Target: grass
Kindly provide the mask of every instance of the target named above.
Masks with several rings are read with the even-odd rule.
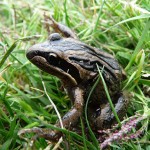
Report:
[[[38,1],[20,0],[16,1],[10,0],[1,0],[0,3],[0,107],[0,150],[13,149],[23,149],[23,146],[30,150],[30,140],[33,135],[29,134],[25,135],[29,142],[26,142],[17,135],[18,131],[23,128],[31,128],[37,126],[42,126],[51,127],[58,118],[43,89],[42,80],[43,80],[48,93],[48,94],[56,105],[60,114],[65,114],[71,106],[70,102],[65,92],[61,90],[61,83],[57,78],[42,72],[42,79],[38,68],[31,64],[27,59],[25,55],[26,50],[35,43],[38,43],[46,40],[49,34],[46,29],[43,23],[43,13],[54,15],[53,16],[56,20],[72,28],[77,34],[80,40],[88,44],[104,50],[114,55],[125,70],[127,75],[127,79],[123,84],[123,89],[129,91],[132,95],[126,118],[134,116],[137,113],[147,117],[138,125],[141,130],[143,126],[143,134],[135,140],[123,141],[119,143],[113,143],[110,149],[141,149],[150,149],[150,131],[149,127],[150,105],[150,99],[148,96],[150,92],[150,62],[150,7],[149,0],[129,1],[128,2],[119,0],[113,1],[98,1],[82,0],[70,1],[48,0]],[[67,136],[70,142],[69,149],[98,149],[98,144],[93,145],[89,140],[85,139],[86,135],[82,132],[82,137],[73,132],[70,132]],[[34,149],[44,149],[55,146],[55,144],[49,144],[43,139],[38,139],[34,145]],[[67,149],[66,144],[62,142],[59,146],[63,149]],[[68,134],[68,130],[63,130],[63,132]],[[81,128],[85,128],[82,124]],[[96,139],[94,142],[97,143]]]

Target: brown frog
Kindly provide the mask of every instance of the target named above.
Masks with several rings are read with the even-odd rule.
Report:
[[[99,66],[99,70],[103,70],[102,73],[106,83],[113,103],[116,111],[119,117],[122,118],[125,113],[126,107],[126,99],[120,88],[120,84],[126,77],[124,72],[116,60],[113,56],[99,49],[90,46],[84,43],[79,41],[75,34],[67,27],[61,24],[56,22],[53,18],[49,18],[52,22],[51,26],[58,33],[54,33],[49,36],[48,40],[43,43],[37,44],[32,46],[27,52],[27,58],[35,65],[42,70],[46,72],[59,78],[67,92],[69,97],[73,104],[72,108],[62,117],[62,122],[64,127],[68,129],[76,125],[80,118],[83,113],[84,108],[87,97],[91,88],[97,79],[99,75],[97,66]],[[115,120],[114,114],[112,113],[101,79],[91,95],[90,101],[88,107],[88,115],[90,124],[94,130],[108,128],[113,124]],[[58,140],[62,135],[62,133],[58,131],[47,129],[36,128],[29,131],[36,133],[40,137],[53,141]],[[56,124],[57,127],[60,127],[60,123],[59,120]]]

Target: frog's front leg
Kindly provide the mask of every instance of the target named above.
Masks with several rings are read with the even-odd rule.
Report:
[[[84,102],[83,95],[83,90],[77,87],[74,89],[73,90],[73,95],[74,101],[73,99],[74,103],[74,104],[70,111],[63,116],[62,121],[63,127],[67,129],[70,128],[77,123],[83,111],[83,106]],[[55,141],[59,140],[59,139],[62,135],[62,133],[56,130],[47,129],[37,128],[33,128],[31,129],[22,129],[19,134],[20,135],[27,133],[36,133],[36,138],[38,137],[42,137],[46,139],[51,141]],[[60,123],[60,122],[59,121],[54,125],[61,128]]]
[[[101,108],[101,112],[99,116],[95,119],[94,125],[95,125],[97,129],[106,129],[111,127],[116,121],[116,119],[113,113],[109,104],[108,102],[107,104],[103,105],[103,108]],[[114,103],[115,110],[119,118],[122,119],[126,112],[128,101],[128,97],[122,93],[121,94],[120,92],[119,97],[117,101],[115,105]]]

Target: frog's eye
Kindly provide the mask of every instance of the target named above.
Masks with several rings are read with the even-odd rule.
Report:
[[[57,58],[56,57],[58,56],[54,53],[49,53],[49,57]]]
[[[50,64],[56,66],[58,64],[57,55],[54,53],[49,53],[48,58],[49,59],[47,59]]]
[[[60,34],[58,33],[54,33],[50,35],[48,39],[48,40],[52,41],[56,41],[61,39],[62,38]]]
[[[52,65],[56,65],[57,61],[57,55],[54,53],[49,53],[48,58],[48,62]]]

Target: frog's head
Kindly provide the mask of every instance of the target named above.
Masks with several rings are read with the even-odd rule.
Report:
[[[55,33],[51,34],[46,42],[34,45],[27,51],[27,58],[34,64],[41,69],[59,78],[64,82],[66,82],[72,86],[74,86],[90,79],[91,79],[96,76],[97,72],[97,68],[96,64],[97,64],[102,68],[104,67],[105,71],[104,72],[104,77],[108,80],[113,80],[112,77],[118,79],[122,73],[122,72],[118,63],[114,58],[113,56],[109,54],[89,46],[72,38],[65,38],[61,37],[59,33]]]
[[[90,79],[93,75],[94,77],[95,73],[91,71],[89,71],[80,66],[80,63],[85,63],[82,61],[86,60],[86,53],[82,50],[83,48],[80,42],[72,38],[65,38],[61,37],[61,35],[57,33],[52,33],[49,37],[47,41],[43,43],[36,44],[29,48],[26,54],[27,58],[35,65],[39,68],[46,72],[55,76],[61,79],[61,80],[71,84],[73,86],[74,86],[80,83],[84,80]],[[76,56],[81,56],[81,59],[79,62],[76,60]],[[71,60],[73,57],[75,60]]]

